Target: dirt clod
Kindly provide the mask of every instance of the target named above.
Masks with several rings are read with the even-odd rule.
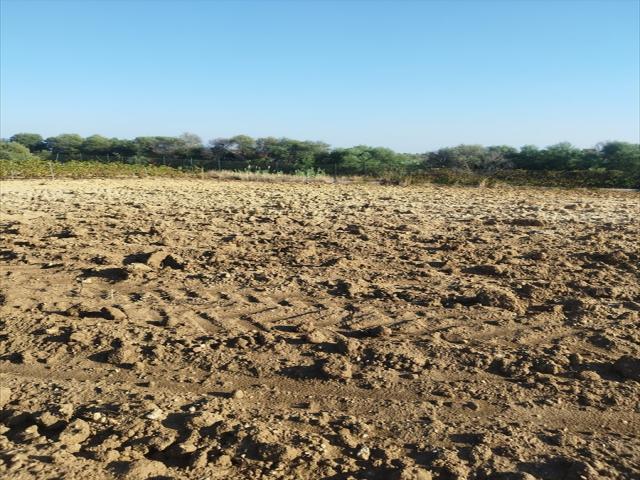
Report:
[[[62,444],[69,446],[72,445],[76,445],[81,443],[88,438],[91,432],[91,429],[88,423],[81,419],[77,419],[67,425],[64,430],[60,433],[59,440]]]
[[[614,365],[614,369],[625,378],[633,380],[640,381],[640,358],[633,357],[629,355],[624,355],[615,361]]]
[[[163,462],[148,460],[137,460],[130,463],[127,467],[127,469],[122,478],[126,480],[145,480],[160,476],[166,473],[167,469]]]

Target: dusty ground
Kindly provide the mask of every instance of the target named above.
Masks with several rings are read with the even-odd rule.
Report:
[[[240,183],[207,181],[107,180],[103,181],[19,181],[2,183],[0,335],[0,474],[3,478],[348,479],[640,479],[640,376],[639,197],[637,193],[542,190],[514,190]]]

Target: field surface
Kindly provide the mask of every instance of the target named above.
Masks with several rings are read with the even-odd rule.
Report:
[[[8,479],[145,479],[149,478],[204,479],[592,480],[640,478],[640,376],[639,195],[632,192],[256,183],[153,179],[147,180],[8,181],[1,184],[0,403],[0,477]]]

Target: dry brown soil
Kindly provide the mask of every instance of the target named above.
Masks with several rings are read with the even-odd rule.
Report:
[[[172,478],[177,479],[413,479],[580,480],[640,478],[640,376],[639,195],[631,192],[249,183],[196,180],[95,180],[87,181],[14,181],[2,183],[0,334],[0,477],[8,479]]]

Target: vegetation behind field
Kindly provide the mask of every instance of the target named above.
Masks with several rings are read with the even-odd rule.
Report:
[[[59,177],[167,176],[202,175],[207,171],[251,173],[252,178],[291,175],[303,178],[356,176],[396,183],[434,182],[443,184],[488,185],[495,183],[546,186],[640,188],[640,144],[612,141],[599,144],[590,149],[578,149],[567,142],[541,149],[531,145],[518,149],[508,146],[461,145],[418,154],[398,153],[386,148],[365,146],[332,149],[326,143],[269,137],[256,139],[243,135],[212,140],[206,145],[195,135],[186,133],[179,137],[138,137],[133,140],[101,137],[96,135],[85,138],[75,134],[64,134],[44,139],[39,134],[21,133],[0,144],[0,178]]]

